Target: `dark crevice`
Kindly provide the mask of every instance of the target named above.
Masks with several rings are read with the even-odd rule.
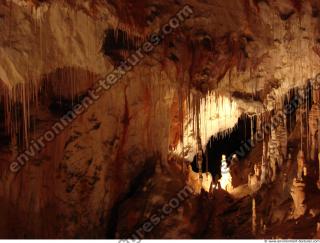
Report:
[[[155,169],[155,163],[157,160],[157,158],[153,158],[148,160],[147,160],[143,167],[141,171],[131,182],[130,188],[129,189],[126,194],[121,197],[114,205],[114,206],[110,211],[110,215],[108,221],[108,226],[106,230],[106,239],[115,239],[116,237],[115,233],[117,228],[119,213],[119,208],[120,210],[122,204],[126,202],[129,198],[133,197],[142,187],[147,180],[154,175]]]
[[[52,100],[50,106],[49,104],[49,109],[54,115],[61,116],[72,110],[75,103],[69,100],[61,98],[57,99],[54,99]]]
[[[295,9],[299,12],[301,12],[302,9],[302,5],[303,1],[301,0],[291,0],[292,3]]]
[[[202,171],[206,173],[206,161],[208,157],[208,170],[217,181],[221,176],[221,160],[223,153],[228,158],[238,151],[243,144],[247,142],[251,135],[251,120],[245,115],[238,119],[238,123],[232,132],[227,135],[220,133],[214,137],[211,138],[206,147],[206,151],[204,151],[203,156]],[[199,172],[197,166],[196,155],[191,165],[194,172]],[[238,159],[242,160],[244,159],[251,152],[247,150],[243,150],[243,156]],[[253,131],[255,132],[256,128],[254,127]],[[227,161],[229,165],[231,161]],[[255,124],[255,122],[252,123]]]
[[[170,41],[168,45],[169,48],[175,48],[176,47],[174,43],[171,41]]]
[[[249,43],[255,41],[254,37],[249,35],[244,35],[245,40]]]
[[[201,43],[204,48],[209,51],[212,51],[214,49],[212,43],[211,39],[208,37],[206,37],[202,39]]]
[[[79,95],[81,94],[76,95],[74,99],[69,99],[61,97],[51,97],[50,100],[49,109],[52,114],[60,117],[65,115],[69,112],[74,110],[75,105],[79,104],[85,99],[83,98],[89,97],[89,96],[88,92],[84,92],[86,93]]]
[[[296,12],[293,10],[290,11],[285,13],[281,13],[280,11],[280,16],[281,20],[286,21]]]
[[[25,142],[24,135],[24,126],[22,120],[23,122],[23,105],[19,102],[14,104],[13,103],[11,110],[12,108],[12,113],[10,118],[14,125],[15,123],[16,125],[16,134],[15,134],[17,141],[17,145],[19,149],[23,149],[25,144],[23,143]]]
[[[254,94],[241,92],[237,91],[236,91],[232,93],[232,97],[245,100],[248,101],[255,101],[262,102],[262,100],[259,93]]]
[[[177,63],[181,60],[173,53],[170,53],[169,58],[171,60],[175,62],[176,63]]]
[[[317,18],[319,15],[320,11],[316,6],[312,6],[312,16],[313,18]]]
[[[1,102],[0,105],[0,145],[5,146],[6,146],[10,144],[11,139],[6,130],[5,123],[5,115],[4,106]]]
[[[119,62],[124,60],[124,58],[121,54],[120,51],[133,51],[138,49],[139,47],[139,43],[141,42],[141,38],[135,36],[131,36],[126,32],[122,30],[108,29],[105,31],[105,35],[102,47],[102,51],[105,55],[110,57],[114,61]]]

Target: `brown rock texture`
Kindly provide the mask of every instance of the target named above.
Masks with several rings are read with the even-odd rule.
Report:
[[[106,238],[127,237],[148,215],[153,209],[167,201],[185,184],[189,175],[187,166],[212,137],[222,132],[227,133],[233,129],[242,114],[264,114],[277,109],[290,90],[305,84],[307,79],[314,78],[320,71],[320,3],[315,0],[302,1],[276,0],[212,0],[208,1],[192,0],[120,0],[115,1],[63,0],[1,0],[0,5],[0,197],[0,238]],[[227,210],[213,208],[219,204],[198,186],[199,193],[187,202],[145,238],[231,237],[236,234],[240,237],[248,231],[216,227],[218,215],[224,223],[242,210],[246,215],[251,202],[247,193],[240,193],[242,198],[234,198],[219,189],[216,200],[227,201]],[[159,45],[90,106],[88,110],[80,115],[40,152],[31,157],[17,174],[10,171],[10,164],[36,139],[44,134],[82,99],[98,81],[127,59],[132,52],[146,41],[185,6],[190,6],[193,11],[172,34],[165,36]],[[285,123],[272,134],[270,141],[283,157],[281,163],[285,161],[288,139],[285,129]],[[312,154],[316,153],[316,127],[317,106],[313,106],[310,114]],[[300,189],[293,197],[296,215],[302,215],[302,193]],[[236,224],[246,227],[250,222],[239,217]],[[257,199],[257,210],[263,204]],[[275,200],[271,209],[275,208],[279,202]],[[284,200],[282,206],[290,205]],[[273,214],[268,212],[268,221]],[[258,183],[255,177],[254,186]],[[180,223],[176,228],[171,226]]]

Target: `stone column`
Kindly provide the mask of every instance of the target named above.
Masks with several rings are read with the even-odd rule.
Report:
[[[298,153],[297,158],[297,163],[298,167],[297,174],[297,179],[299,180],[303,180],[303,177],[307,175],[305,175],[306,167],[306,163],[304,154],[302,150],[301,149]]]
[[[248,187],[252,190],[250,191],[257,192],[261,187],[261,169],[259,165],[255,164],[254,167],[254,174],[249,174],[248,179]]]
[[[252,234],[255,235],[256,235],[256,222],[257,218],[256,211],[256,202],[254,197],[252,200]]]
[[[229,192],[233,190],[232,181],[232,177],[230,173],[230,169],[227,164],[226,156],[224,155],[222,155],[221,168],[221,175],[220,184],[222,189],[227,191]]]
[[[320,151],[318,154],[318,159],[319,167],[318,171],[319,177],[317,184],[318,189],[320,190]]]
[[[267,155],[266,149],[267,151],[266,146],[267,148],[266,143],[267,142],[263,141],[263,154],[262,158],[261,175],[261,184],[268,183],[270,178],[269,177],[269,169],[267,161],[267,158],[266,153]]]
[[[319,129],[319,116],[320,112],[319,107],[317,104],[313,104],[308,116],[309,133],[308,135],[311,141],[309,142],[311,142],[310,147],[311,145],[311,150],[310,155],[312,160],[315,160],[316,158],[316,151],[318,142],[317,133]]]
[[[296,178],[295,178],[293,182],[293,184],[291,188],[291,195],[293,199],[294,203],[294,205],[293,218],[296,219],[304,215],[305,215],[306,211],[307,211],[307,207],[305,203],[306,194],[305,193],[305,189],[306,185],[305,182]]]

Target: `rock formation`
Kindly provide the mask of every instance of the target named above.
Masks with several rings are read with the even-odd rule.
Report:
[[[304,177],[307,176],[307,171],[306,162],[304,154],[305,153],[301,150],[300,150],[297,156],[297,165],[298,169],[297,170],[297,179],[299,180],[303,180]]]
[[[267,146],[265,141],[263,141],[263,149],[262,156],[261,173],[261,184],[269,183],[271,180],[271,169],[269,163],[270,160],[267,159]]]
[[[277,177],[278,171],[280,170],[280,166],[282,166],[283,161],[283,157],[280,151],[280,142],[277,138],[276,131],[277,130],[273,129],[271,131],[271,136],[268,149],[270,162],[271,172],[271,181],[275,181]]]
[[[254,166],[254,172],[253,174],[249,174],[248,181],[248,185],[250,189],[254,192],[258,191],[260,188],[262,184],[261,179],[261,166],[256,164]]]
[[[293,214],[293,218],[297,219],[298,218],[302,216],[307,212],[306,199],[305,189],[306,185],[304,181],[299,180],[295,178],[292,185],[291,191],[291,195],[293,199],[294,203]]]
[[[318,165],[319,163],[318,173],[319,179],[318,177],[317,186],[320,191],[320,153],[319,151],[318,158]]]
[[[318,145],[319,141],[319,130],[320,122],[319,124],[320,116],[320,109],[318,104],[316,103],[317,104],[313,104],[311,110],[310,109],[308,120],[309,124],[309,135],[311,143],[311,152],[310,150],[311,159],[314,160],[317,158],[317,151],[319,151]]]
[[[252,234],[255,235],[257,230],[257,219],[256,206],[256,202],[254,198],[252,200]]]
[[[294,218],[302,217],[306,211],[306,200],[318,201],[317,194],[310,198],[306,196],[307,178],[314,184],[317,180],[309,170],[309,155],[314,159],[319,150],[319,92],[316,88],[320,66],[320,1],[278,0],[212,0],[208,1],[192,0],[72,0],[0,0],[0,11],[0,238],[107,238],[126,237],[151,216],[153,211],[171,201],[176,191],[187,184],[194,189],[192,196],[169,214],[146,237],[188,238],[205,237],[207,233],[213,238],[247,237],[251,230],[256,233],[250,222],[251,201],[248,196],[253,191],[258,195],[271,192],[262,203],[261,210],[270,218],[279,205],[285,205],[286,209],[279,209],[282,215],[287,214],[290,194],[282,190],[283,184],[289,188],[295,168],[284,170],[289,145],[295,155],[300,147],[306,154],[299,153],[297,177],[293,182],[291,194],[294,202]],[[210,138],[229,139],[229,146],[214,151],[216,156],[237,154],[239,158],[236,167],[229,167],[227,157],[223,156],[220,183],[223,190],[210,190],[214,185],[213,178],[219,177],[219,165],[214,161],[206,161],[211,171],[203,171],[204,156]],[[279,112],[283,112],[284,105],[295,98],[297,88],[306,87],[312,78],[313,95],[305,94],[304,105],[298,105],[292,113],[286,114],[276,126],[269,125]],[[237,128],[244,143],[227,152],[237,141],[227,137]],[[271,239],[279,234],[269,221],[265,220]],[[250,129],[239,127],[239,121],[244,117],[249,117]],[[301,125],[301,131],[294,126],[288,135],[287,127],[295,118]],[[252,166],[249,161],[260,161],[248,178]],[[276,227],[288,225],[284,219],[278,221]],[[288,181],[278,180],[281,173],[287,175]],[[311,96],[313,105],[309,112],[307,104]],[[258,130],[262,134],[262,140],[255,137]],[[223,230],[215,225],[228,225]],[[238,178],[249,179],[248,184]],[[297,136],[302,140],[298,147]]]
[[[224,155],[222,155],[221,166],[221,179],[219,181],[222,189],[225,190],[229,192],[233,190],[232,177],[231,175],[229,166],[227,165],[226,156]]]
[[[236,154],[235,153],[232,157],[231,162],[229,167],[230,169],[230,174],[232,178],[232,185],[234,188],[240,185],[241,185],[242,181],[242,177],[240,165],[240,162]]]

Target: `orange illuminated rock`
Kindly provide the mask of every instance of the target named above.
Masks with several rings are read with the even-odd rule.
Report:
[[[306,184],[302,181],[295,178],[293,181],[293,183],[291,189],[291,195],[293,199],[294,203],[293,213],[293,217],[296,219],[302,216],[307,212],[306,199],[306,195],[305,190]]]

